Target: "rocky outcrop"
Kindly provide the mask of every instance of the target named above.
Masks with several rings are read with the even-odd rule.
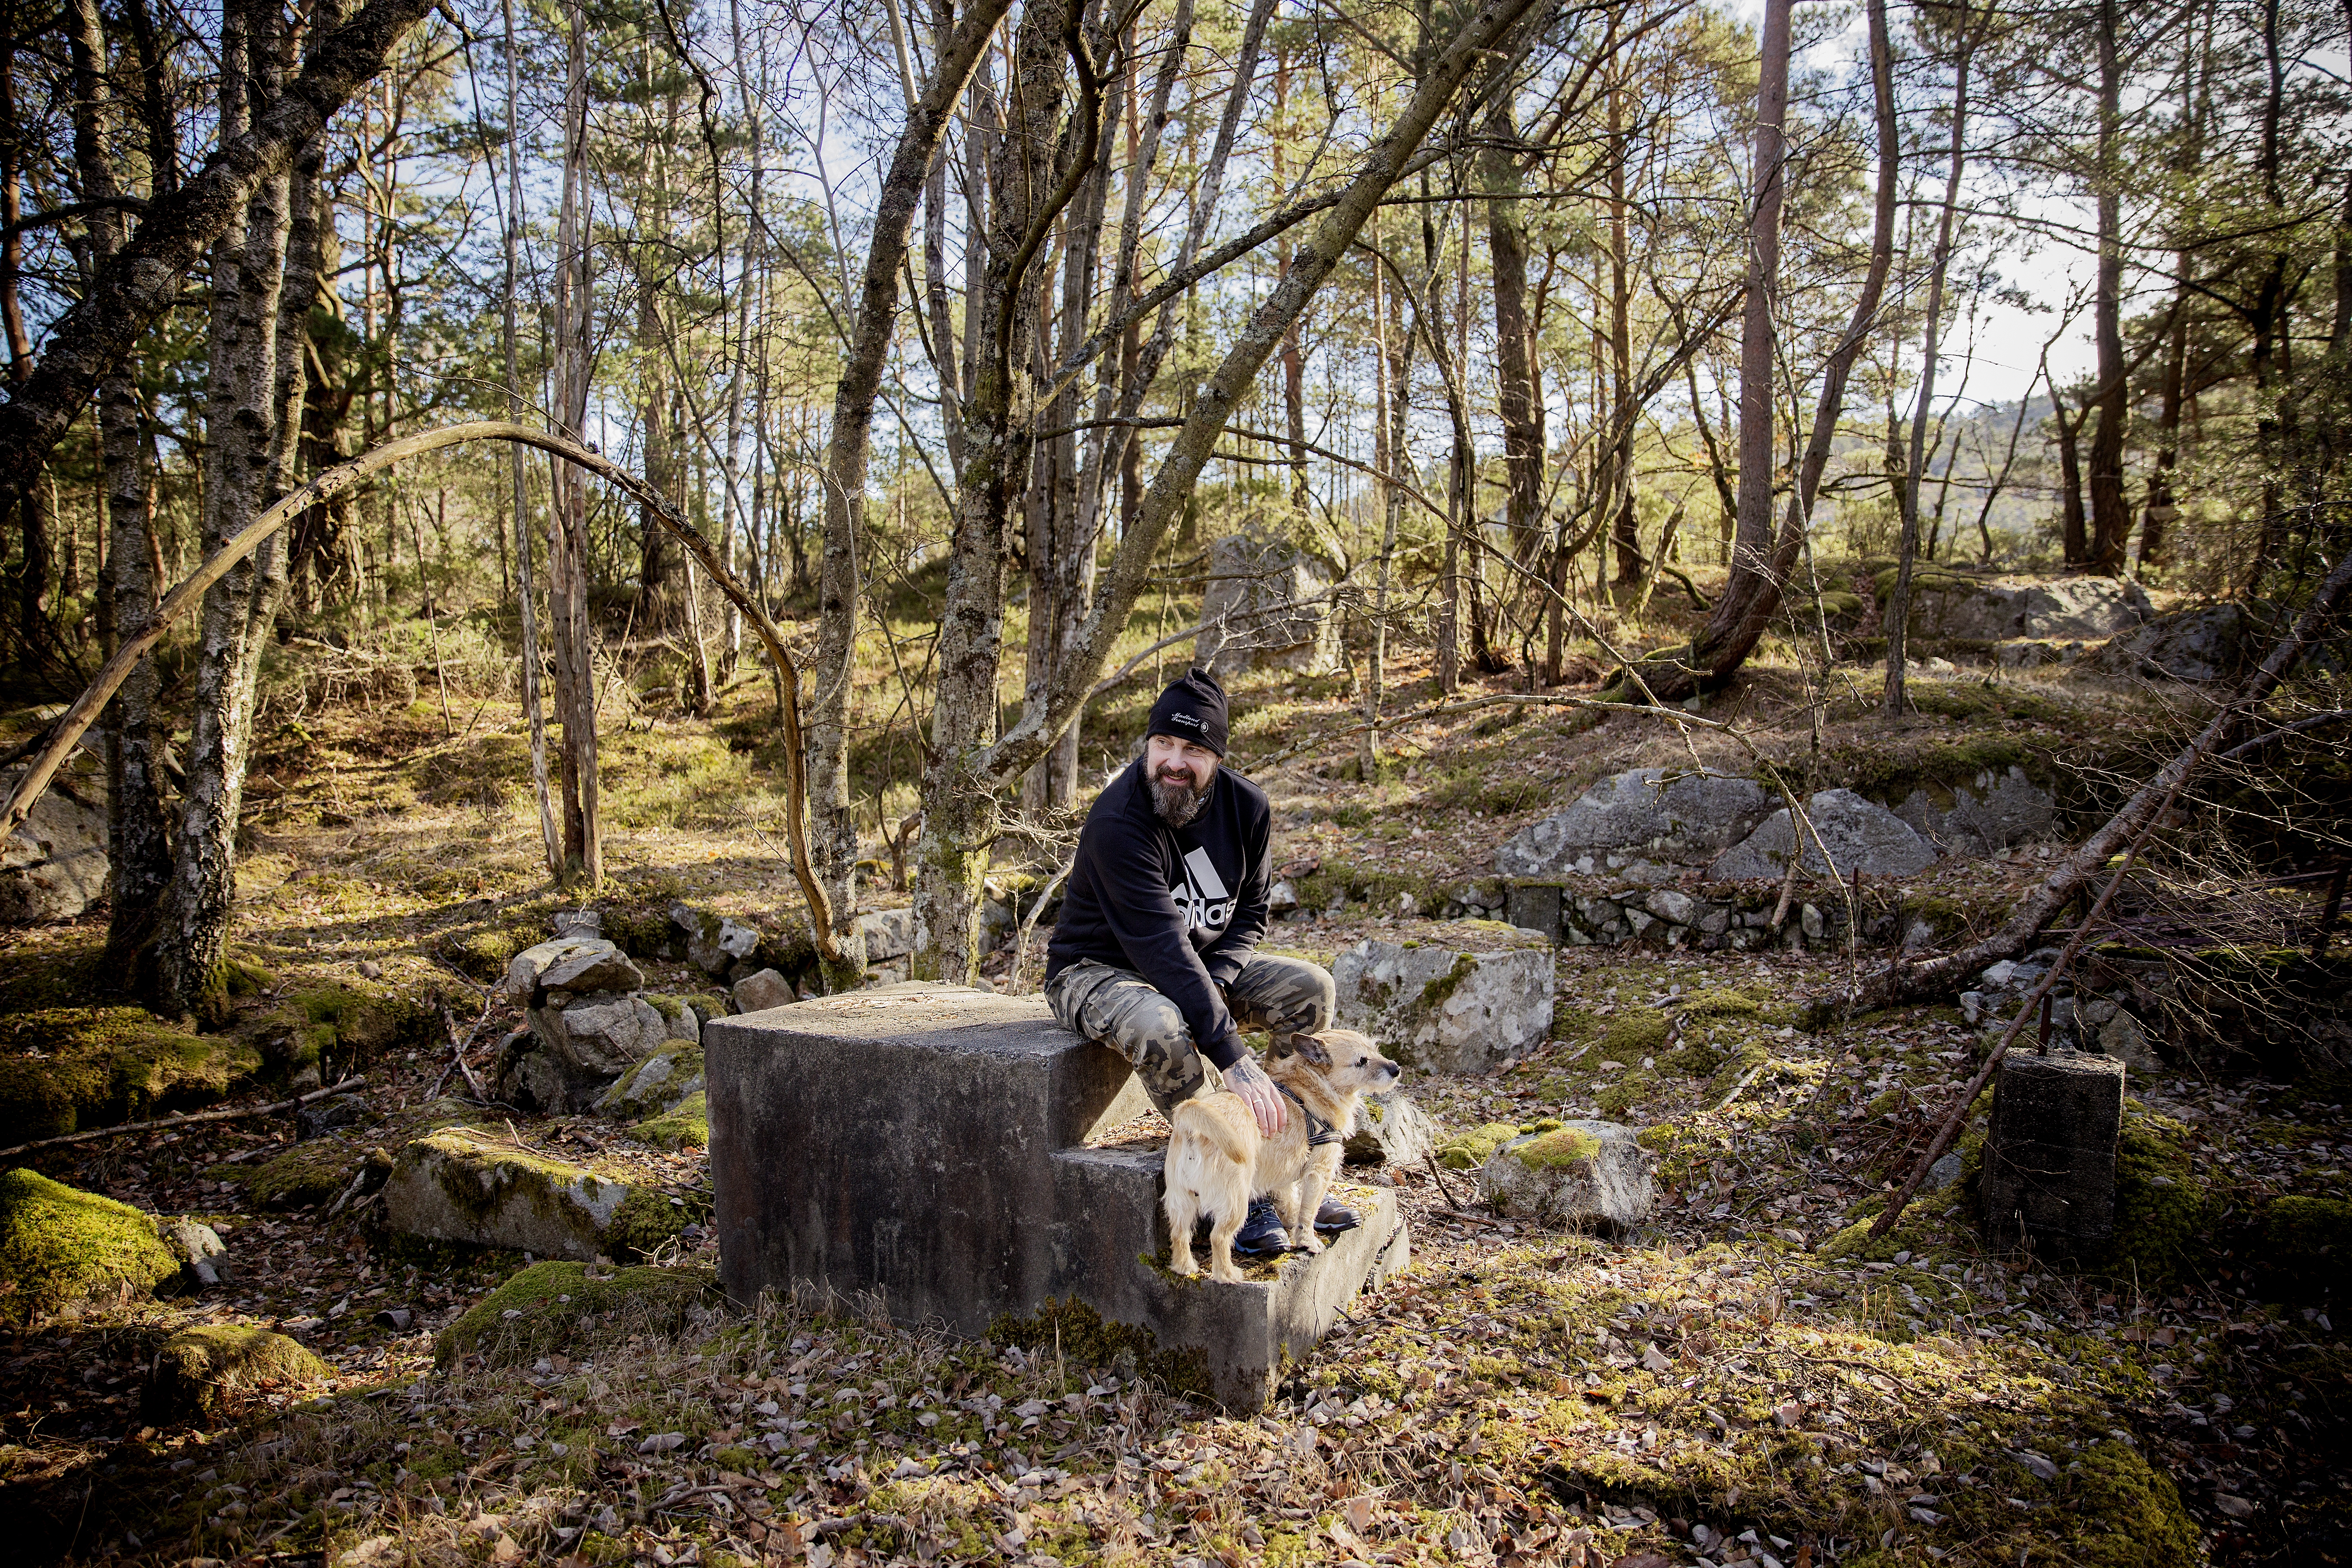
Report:
[[[2013,764],[2003,770],[1983,769],[1970,781],[1938,791],[1914,789],[1893,811],[1930,846],[1947,855],[1980,858],[2006,847],[2052,837],[2058,826],[2056,797]]]
[[[2149,620],[2154,611],[2145,590],[2133,581],[2095,575],[1978,579],[1938,570],[1925,572],[1914,581],[1913,636],[1990,643],[2020,638],[2081,641],[2108,638]]]
[[[1937,859],[1936,852],[1899,816],[1848,790],[1835,789],[1817,793],[1808,800],[1806,810],[1815,832],[1801,834],[1801,866],[1814,876],[1850,877],[1857,868],[1868,877],[1905,877],[1924,870]],[[1800,853],[1800,832],[1786,808],[1773,814],[1751,835],[1717,858],[1706,869],[1711,879],[1732,881],[1781,878],[1792,855]],[[1824,864],[1822,852],[1825,847],[1835,866]]]
[[[1367,940],[1341,953],[1333,966],[1339,1023],[1368,1034],[1404,1064],[1454,1074],[1486,1071],[1543,1041],[1553,1017],[1553,959],[1550,950],[1487,926],[1457,925],[1445,933],[1466,939],[1461,945]]]
[[[1326,674],[1337,665],[1338,643],[1328,596],[1332,576],[1328,568],[1288,542],[1242,532],[1213,542],[1201,618],[1207,627],[1196,640],[1196,662],[1224,677],[1255,668],[1278,668],[1310,675]]]
[[[253,1397],[326,1382],[333,1376],[332,1369],[320,1358],[287,1335],[249,1324],[213,1324],[182,1330],[164,1340],[150,1363],[142,1412],[152,1421],[168,1421],[192,1415],[217,1415]]]
[[[2258,601],[2252,605],[2226,603],[2184,608],[2125,630],[2090,653],[2084,668],[2111,676],[2201,683],[2234,679],[2243,673],[2275,639],[2279,616],[2275,605]]]
[[[1605,778],[1568,808],[1521,831],[1496,851],[1496,868],[1505,876],[1532,878],[1595,874],[1702,862],[1739,841],[1771,812],[1774,798],[1753,780],[1718,773],[1643,767]]]
[[[1601,1121],[1571,1121],[1550,1130],[1512,1138],[1492,1151],[1481,1169],[1481,1190],[1499,1214],[1548,1226],[1565,1227],[1599,1226],[1622,1233],[1647,1220],[1654,1201],[1654,1157],[1639,1144],[1633,1128]]]
[[[414,1142],[401,1149],[382,1198],[387,1225],[396,1232],[423,1237],[526,1250],[541,1257],[589,1260],[646,1245],[644,1211],[650,1205],[658,1223],[671,1212],[665,1198],[588,1169],[539,1155],[478,1128],[453,1128]]]
[[[26,821],[0,842],[0,924],[46,923],[77,919],[103,896],[110,872],[107,795],[104,775],[85,759],[76,758],[34,804]],[[0,773],[0,793],[14,785],[23,774],[21,768]]]

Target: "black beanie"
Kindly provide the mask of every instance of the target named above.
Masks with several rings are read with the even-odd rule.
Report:
[[[1166,735],[1206,746],[1221,758],[1226,754],[1228,735],[1227,701],[1223,689],[1204,668],[1194,668],[1165,689],[1151,710],[1146,735]]]

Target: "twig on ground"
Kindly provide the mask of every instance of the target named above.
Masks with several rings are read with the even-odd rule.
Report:
[[[446,1002],[439,1005],[446,1034],[453,1047],[452,1061],[436,1079],[427,1100],[437,1099],[452,1068],[460,1072],[478,1102],[488,1102],[488,1091],[466,1058],[488,1021],[498,997],[498,989],[494,986],[486,991],[480,1015],[461,1040],[456,1029],[453,1016]]]
[[[132,1133],[226,1121],[284,1111],[326,1097],[364,1087],[366,1079],[356,1076],[289,1100],[250,1108],[206,1111],[88,1130],[32,1142],[0,1151],[0,1159],[8,1159],[35,1151]]]

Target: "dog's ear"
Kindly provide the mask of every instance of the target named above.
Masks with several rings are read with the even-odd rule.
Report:
[[[1331,1065],[1329,1056],[1321,1038],[1312,1034],[1301,1033],[1290,1036],[1290,1045],[1295,1053],[1314,1066],[1327,1068]]]

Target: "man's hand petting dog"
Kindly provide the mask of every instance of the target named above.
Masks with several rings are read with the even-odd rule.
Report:
[[[1238,1096],[1250,1107],[1262,1137],[1271,1138],[1282,1130],[1289,1118],[1281,1092],[1255,1060],[1246,1056],[1223,1073],[1224,1087]]]

